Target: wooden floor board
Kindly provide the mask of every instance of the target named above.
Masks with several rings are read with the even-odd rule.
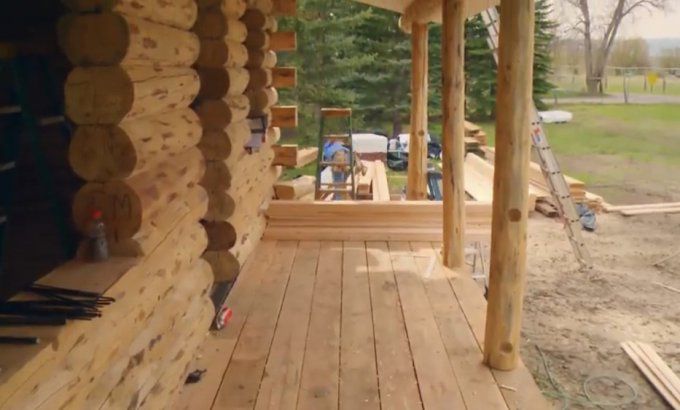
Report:
[[[452,290],[447,281],[448,277],[454,276],[451,271],[437,263],[431,263],[437,259],[436,252],[429,243],[411,243],[410,247],[416,257],[415,261],[418,266],[421,280],[425,288],[438,329],[454,371],[464,400],[468,408],[481,409],[501,409],[508,408],[489,368],[483,364],[482,352],[472,332]]]
[[[191,409],[202,410],[209,409],[212,405],[236,344],[247,318],[256,299],[251,296],[256,292],[268,268],[273,262],[277,245],[275,241],[269,241],[260,243],[253,253],[256,257],[249,259],[243,268],[226,301],[226,305],[232,309],[233,317],[224,329],[210,332],[201,348],[201,355],[195,364],[195,368],[206,369],[210,367],[210,371],[205,373],[200,383],[186,385],[174,406],[177,409]]]
[[[317,270],[307,342],[304,356],[298,408],[304,410],[329,410],[338,408],[338,394],[340,346],[341,297],[342,280],[343,252],[342,242],[322,242]]]
[[[375,352],[375,344],[365,244],[361,242],[344,242],[343,247],[342,319],[341,333],[340,404],[340,410],[380,410]]]
[[[218,392],[213,408],[218,409],[229,409],[252,408],[255,403],[262,375],[273,335],[276,328],[281,305],[296,254],[297,242],[278,242],[276,248],[276,256],[271,266],[267,269],[263,280],[258,289],[248,296],[255,299],[255,304],[249,316],[241,333]]]
[[[255,408],[262,409],[282,410],[295,409],[297,405],[300,386],[300,378],[305,350],[318,260],[319,260],[319,242],[300,242],[296,255],[281,311],[262,379]]]
[[[422,408],[407,335],[393,271],[390,260],[388,248],[386,242],[368,242],[366,246],[370,284],[378,375],[379,375],[379,389],[382,408],[387,409],[413,409]]]
[[[536,410],[551,408],[535,382],[533,377],[521,360],[516,369],[512,371],[491,370],[496,382],[501,387],[501,392],[509,409]],[[460,272],[456,278],[450,278],[449,283],[470,326],[480,348],[483,349],[484,341],[486,313],[486,301],[481,288],[467,272]],[[433,243],[433,249],[439,249],[438,243]],[[437,254],[440,262],[441,262],[441,255]]]
[[[415,368],[421,397],[424,409],[446,409],[457,408],[461,409],[465,407],[459,387],[442,341],[424,288],[419,277],[419,270],[408,243],[404,242],[389,242],[389,248],[391,261],[396,280]]]

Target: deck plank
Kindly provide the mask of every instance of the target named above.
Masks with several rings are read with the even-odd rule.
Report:
[[[389,409],[404,409],[409,410],[422,408],[402,311],[394,275],[386,242],[367,242],[366,246],[370,284],[378,375],[379,375],[379,389],[382,408]]]
[[[416,257],[415,261],[418,267],[421,280],[424,286],[443,342],[447,352],[449,360],[453,367],[464,400],[468,408],[481,409],[503,409],[507,406],[489,368],[483,364],[483,358],[482,353],[463,313],[451,288],[446,282],[449,276],[454,276],[451,270],[447,269],[436,262],[436,253],[429,243],[411,242],[410,247]],[[431,263],[434,257],[435,263]]]
[[[258,257],[249,259],[244,266],[226,300],[226,305],[232,309],[233,317],[224,329],[210,332],[200,350],[200,357],[195,364],[196,369],[210,369],[204,374],[201,383],[185,385],[173,408],[178,409],[191,409],[202,410],[209,409],[212,405],[216,394],[226,370],[240,334],[252,308],[254,300],[252,294],[259,286],[268,267],[273,262],[277,245],[275,241],[260,242],[253,253]]]
[[[342,242],[322,242],[320,251],[306,347],[304,357],[298,405],[299,409],[321,410],[338,408],[338,396],[340,345],[341,297],[343,254],[343,247]]]
[[[419,269],[407,242],[389,242],[389,251],[403,312],[421,397],[424,409],[464,409],[465,405],[454,373],[432,312],[427,295],[419,277]]]
[[[507,388],[501,388],[501,392],[508,407],[513,410],[540,410],[553,408],[541,392],[531,374],[522,361],[520,360],[516,369],[509,371],[492,370],[496,383]],[[449,279],[449,283],[470,326],[481,351],[484,345],[486,313],[486,302],[481,288],[467,272],[461,272],[457,277]],[[439,249],[440,245],[436,242],[431,244],[435,250]],[[438,261],[441,262],[441,257],[437,251]]]
[[[274,337],[257,398],[255,409],[271,409],[278,410],[295,409],[297,405],[300,386],[300,378],[305,350],[318,261],[320,242],[300,242],[296,255]]]
[[[259,287],[248,296],[256,302],[248,318],[242,331],[216,397],[213,408],[220,409],[250,408],[254,405],[271,342],[277,323],[279,313],[294,260],[296,256],[297,242],[278,242],[276,248],[276,253],[273,263],[265,271],[265,275]]]
[[[341,332],[340,409],[345,410],[376,410],[380,409],[375,352],[375,342],[373,330],[373,322],[365,244],[361,242],[344,242],[343,249],[342,317]]]

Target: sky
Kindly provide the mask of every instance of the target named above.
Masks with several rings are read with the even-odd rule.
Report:
[[[636,11],[632,17],[628,17],[622,24],[620,33],[622,37],[640,37],[648,39],[661,38],[680,38],[680,0],[667,0],[668,6],[666,10],[654,10],[651,13],[643,9]],[[555,0],[555,6],[554,10],[559,21],[570,20],[575,16],[573,7],[563,5],[565,0]],[[603,0],[591,0],[590,2],[594,14],[599,13],[603,13],[607,8],[606,4],[611,4],[611,1]]]

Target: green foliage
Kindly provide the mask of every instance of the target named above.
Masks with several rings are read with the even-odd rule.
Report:
[[[480,15],[466,21],[465,34],[466,38],[465,51],[466,110],[466,117],[474,121],[494,118],[497,74],[496,63],[487,42],[487,30]]]
[[[555,87],[548,79],[551,73],[552,62],[551,51],[551,45],[555,38],[555,30],[558,25],[556,21],[552,20],[550,16],[552,9],[549,0],[537,0],[535,4],[535,36],[533,75],[533,93],[535,104],[539,110],[543,110],[548,107],[542,102],[541,97],[549,94]]]

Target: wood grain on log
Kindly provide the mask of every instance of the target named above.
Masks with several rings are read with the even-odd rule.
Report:
[[[249,81],[247,89],[254,90],[258,89],[272,86],[273,77],[271,69],[259,68],[255,68],[253,69],[248,69],[249,73]]]
[[[275,52],[271,50],[248,50],[248,59],[246,65],[247,68],[275,68],[277,61],[277,56]]]
[[[196,20],[197,12],[196,2],[192,0],[152,1],[126,0],[62,0],[64,4],[72,10],[77,12],[114,11],[130,16],[142,18],[151,21],[185,30],[190,29]],[[245,1],[243,1],[243,6],[245,10]]]
[[[250,107],[250,103],[248,97],[244,95],[227,96],[222,99],[207,99],[200,102],[195,109],[201,121],[204,130],[219,130],[223,129],[232,122],[237,122],[245,119],[249,113]]]
[[[263,88],[258,90],[248,90],[246,93],[249,99],[250,103],[250,115],[263,115],[267,109],[275,104],[278,100],[278,94],[275,88]]]
[[[227,125],[224,129],[220,130],[213,129],[209,130],[205,130],[198,146],[201,150],[207,160],[222,160],[228,158],[232,151],[236,149],[243,149],[243,146],[251,139],[251,131],[248,124],[244,119]]]
[[[197,60],[196,65],[200,67],[209,67],[213,68],[224,67],[244,67],[248,60],[248,51],[244,45],[239,42],[226,39],[201,39],[200,52]]]
[[[88,181],[103,181],[127,178],[160,161],[171,158],[198,144],[202,132],[200,120],[193,110],[187,108],[125,122],[115,125],[84,125],[77,128],[71,141],[69,152],[69,161],[73,169],[79,176]]]
[[[222,39],[229,40],[241,43],[244,41],[247,35],[247,29],[245,24],[237,19],[225,15],[219,10],[210,9],[199,14],[198,19],[193,30],[200,38]]]
[[[274,67],[272,70],[272,86],[277,89],[282,88],[293,88],[297,86],[297,69],[294,67]]]
[[[258,49],[262,50],[270,48],[270,35],[266,32],[262,30],[254,29],[249,30],[244,44],[249,50]]]
[[[246,0],[197,0],[198,6],[201,11],[209,9],[218,9],[226,16],[230,18],[238,19],[242,16],[246,9]]]
[[[245,92],[249,81],[249,71],[243,68],[199,68],[198,71],[201,81],[199,96],[203,99],[221,99],[227,97],[233,97],[241,95]]]
[[[195,62],[199,54],[199,38],[193,33],[153,22],[140,18],[114,13],[103,13],[99,14],[66,15],[59,22],[59,40],[61,47],[74,66],[128,65],[179,66],[188,67]]]
[[[70,72],[65,85],[65,110],[69,118],[78,124],[117,124],[122,121],[179,109],[188,107],[198,93],[199,87],[198,73],[189,68],[167,67],[116,67],[77,67]]]

